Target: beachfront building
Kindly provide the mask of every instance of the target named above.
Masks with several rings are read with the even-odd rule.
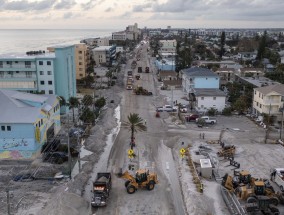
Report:
[[[76,79],[78,80],[86,77],[87,71],[87,69],[90,63],[90,52],[87,45],[82,43],[80,44],[75,44],[75,57],[76,75]]]
[[[129,40],[138,40],[139,36],[141,35],[141,31],[138,27],[138,25],[136,22],[134,25],[130,25],[126,27],[126,30],[117,32],[113,32],[112,35],[112,40],[122,40],[124,41],[128,39]]]
[[[60,123],[60,113],[59,98],[54,95],[38,95],[20,92],[18,91],[0,89],[0,107],[1,111],[0,118],[0,159],[12,159],[31,158],[40,153],[43,144],[53,139],[55,135],[59,132],[61,124]]]
[[[116,57],[116,46],[114,45],[112,46],[103,46],[97,47],[92,50],[93,52],[93,58],[96,64],[97,65],[104,64],[108,65],[112,65]]]
[[[70,97],[76,96],[76,72],[75,74],[74,45],[70,46],[56,46],[49,49],[55,51],[47,53],[43,51],[31,51],[24,54],[9,54],[0,55],[0,89],[6,89],[15,90],[32,93],[52,94],[64,97],[67,102]],[[64,112],[67,110],[61,110]]]

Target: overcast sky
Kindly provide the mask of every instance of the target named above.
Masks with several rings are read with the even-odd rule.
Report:
[[[157,27],[166,28],[167,26],[189,28],[284,28],[284,0],[0,0],[0,29],[24,28],[39,29],[51,28],[92,29],[124,29],[127,25],[137,23],[139,28],[148,27]]]

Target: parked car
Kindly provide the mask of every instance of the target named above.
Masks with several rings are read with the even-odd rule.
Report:
[[[35,180],[35,176],[34,178],[33,174],[29,173],[21,173],[23,174],[19,174],[14,177],[13,176],[13,181],[19,181],[26,182]]]
[[[185,118],[187,122],[194,121],[198,118],[199,118],[199,115],[197,114],[191,114],[186,116],[185,117]]]
[[[163,112],[164,111],[169,112],[173,112],[174,109],[173,108],[171,105],[164,105],[163,107],[159,107],[157,108],[157,112]]]
[[[61,164],[67,161],[68,161],[68,154],[64,152],[48,152],[43,154],[43,161],[47,161],[52,163]]]
[[[186,105],[182,104],[180,107],[180,111],[183,113],[187,113],[188,109],[187,109]]]
[[[212,118],[208,116],[202,116],[200,119],[204,120],[206,124],[214,124],[218,121],[214,118]],[[196,122],[199,122],[199,118],[198,119],[197,117]]]

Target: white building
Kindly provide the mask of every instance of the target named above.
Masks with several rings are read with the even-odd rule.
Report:
[[[5,89],[21,90],[28,92],[40,92],[46,94],[55,94],[54,72],[55,70],[54,62],[56,57],[54,53],[49,53],[37,52],[37,54],[19,54],[15,55],[9,54],[5,54],[0,56],[0,88]]]
[[[205,112],[209,110],[211,108],[213,108],[219,111],[220,113],[225,108],[226,98],[226,94],[222,91],[218,89],[196,89],[194,90],[195,98],[195,107],[198,112]]]
[[[110,66],[112,62],[115,58],[116,52],[116,46],[101,46],[93,49],[93,56],[94,60],[97,65],[102,64],[110,64]]]
[[[126,32],[125,31],[121,31],[119,32],[113,32],[112,35],[112,40],[124,40],[122,41],[126,40],[127,36],[126,38]]]
[[[161,47],[159,51],[160,55],[162,53],[175,53],[176,51],[176,46],[177,44],[176,40],[160,40]]]
[[[276,85],[271,85],[263,87],[256,88],[254,89],[253,102],[253,113],[257,115],[259,115],[263,113],[268,114],[274,115],[278,115],[280,114],[279,109],[283,107],[284,89],[284,85],[282,84],[278,84]]]

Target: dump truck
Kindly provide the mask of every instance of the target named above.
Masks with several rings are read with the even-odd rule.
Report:
[[[97,173],[97,177],[95,181],[93,183],[93,195],[91,203],[92,206],[95,207],[106,206],[107,204],[107,202],[111,188],[112,183],[111,180],[111,173],[109,172],[100,172],[102,173]]]
[[[137,64],[138,63],[134,60],[131,64],[131,68],[134,69],[136,68]]]
[[[146,67],[145,69],[145,73],[149,73],[149,67]]]
[[[134,93],[137,95],[153,95],[152,92],[150,92],[142,87],[140,86],[136,88],[135,87]]]
[[[135,177],[133,176],[127,171],[123,173],[122,172],[118,174],[118,176],[124,179],[126,179],[125,186],[128,193],[131,194],[135,193],[135,191],[139,188],[147,188],[149,191],[154,189],[156,183],[157,184],[158,182],[157,175],[158,174],[149,172],[149,170],[144,169],[140,169],[136,171]]]
[[[140,75],[139,74],[135,76],[136,80],[139,80],[140,79]]]
[[[132,76],[132,71],[128,71],[127,74],[128,76]]]

